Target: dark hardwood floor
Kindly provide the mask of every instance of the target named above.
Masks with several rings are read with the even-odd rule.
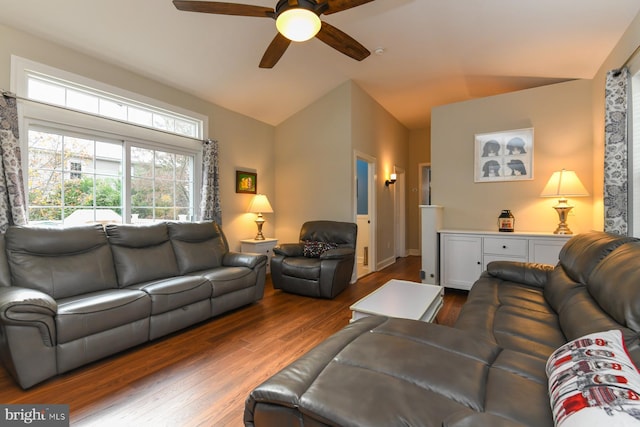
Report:
[[[315,299],[274,291],[268,277],[264,299],[258,303],[240,309],[169,336],[102,360],[49,380],[26,391],[18,387],[4,370],[0,368],[0,402],[7,404],[21,403],[38,404],[70,404],[71,426],[172,426],[241,426],[245,400],[250,390],[280,369],[347,324],[350,318],[349,306],[391,279],[419,281],[420,257],[408,257],[381,271],[365,276],[333,300]],[[467,293],[447,290],[444,306],[437,318],[439,324],[453,324]]]

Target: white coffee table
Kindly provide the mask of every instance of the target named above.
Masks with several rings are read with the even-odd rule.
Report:
[[[443,305],[444,287],[394,279],[388,282],[370,294],[350,306],[352,313],[351,322],[372,315],[378,315],[432,322]]]

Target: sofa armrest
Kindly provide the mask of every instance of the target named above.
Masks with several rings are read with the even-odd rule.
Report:
[[[0,287],[0,321],[6,325],[28,326],[30,325],[35,327],[39,330],[43,341],[46,346],[55,346],[56,342],[55,317],[58,308],[55,300],[49,295],[39,291],[31,289],[11,286],[13,287]]]
[[[352,248],[337,248],[331,249],[326,251],[321,254],[320,258],[321,260],[334,259],[343,259],[349,257],[353,257],[355,254],[355,250]]]
[[[492,261],[487,266],[487,273],[492,276],[503,280],[521,283],[530,286],[540,288],[544,288],[547,281],[548,273],[554,270],[555,267],[551,265],[522,262],[508,261]]]
[[[273,248],[273,250],[276,255],[280,255],[292,257],[298,257],[303,256],[304,252],[304,248],[303,244],[297,243],[284,243],[286,244],[281,244]]]
[[[239,267],[245,267],[253,269],[259,265],[267,263],[267,256],[263,254],[249,253],[244,253],[234,252],[230,251],[225,254],[222,261],[222,266]]]

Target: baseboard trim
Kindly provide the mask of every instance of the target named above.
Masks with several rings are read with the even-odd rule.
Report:
[[[389,266],[394,264],[396,262],[396,258],[397,257],[393,256],[379,262],[376,266],[377,271],[379,271]]]

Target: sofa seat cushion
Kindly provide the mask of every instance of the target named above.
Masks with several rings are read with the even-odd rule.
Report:
[[[151,310],[151,300],[145,292],[132,289],[115,289],[90,293],[58,300],[58,313],[56,317],[57,339],[58,343],[64,343],[133,322],[149,317]]]
[[[164,313],[200,301],[210,299],[212,292],[211,283],[206,278],[199,276],[182,276],[172,278],[129,286],[127,289],[134,289],[141,290],[148,294],[151,298],[151,314],[154,315]]]
[[[559,346],[565,343],[566,339],[561,330],[558,317],[544,299],[543,290],[512,282],[506,281],[483,274],[473,287],[454,327],[470,331],[475,334],[492,340],[502,347],[536,356],[545,359]]]
[[[321,265],[321,261],[319,258],[297,257],[290,258],[285,258],[282,262],[282,275],[290,276],[302,279],[313,280],[318,280],[320,276]]]
[[[280,414],[292,414],[292,407],[299,411],[297,415],[325,425],[410,426],[426,425],[433,426],[466,424],[454,420],[477,418],[473,414],[487,413],[483,418],[497,422],[491,426],[508,425],[552,426],[544,368],[545,360],[501,349],[493,343],[466,331],[423,322],[372,316],[356,321],[334,335],[259,386],[251,393],[246,405],[245,420],[251,422],[283,408]]]
[[[210,269],[188,274],[195,276],[201,276],[205,278],[211,283],[212,289],[212,296],[213,298],[247,288],[254,287],[256,282],[256,274],[254,270],[246,267],[221,267]]]

